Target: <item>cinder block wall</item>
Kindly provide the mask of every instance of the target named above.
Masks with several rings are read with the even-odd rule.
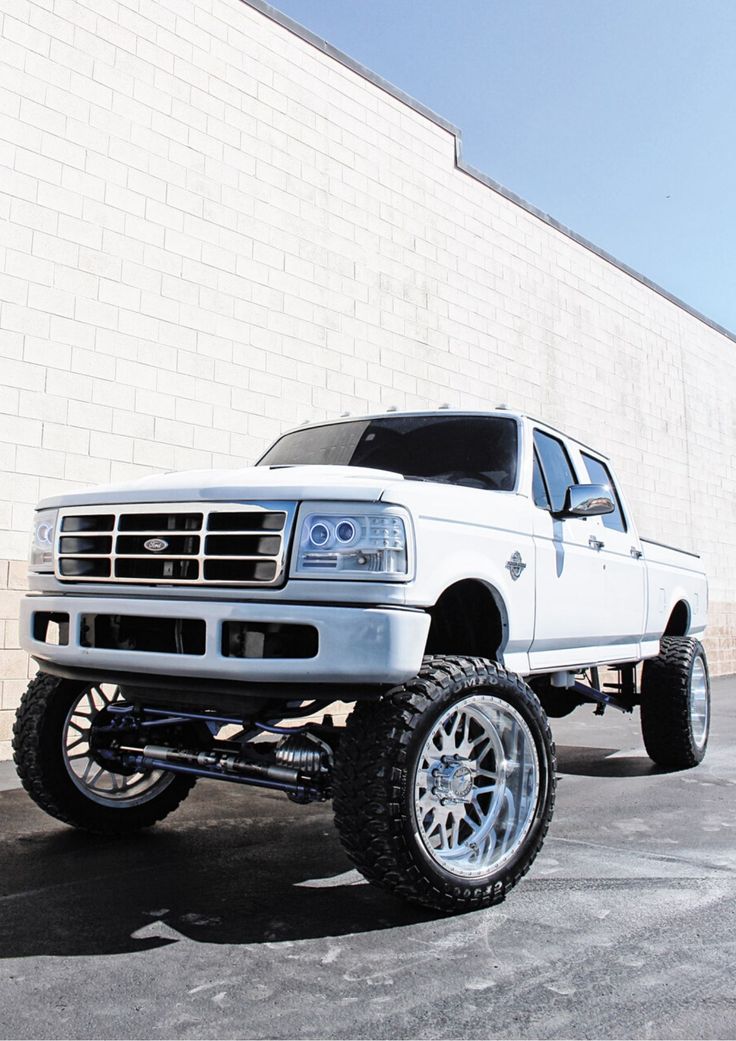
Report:
[[[0,593],[1,754],[8,754],[12,712],[28,675],[28,662],[18,649],[16,620],[33,505],[40,496],[82,484],[126,478],[158,469],[239,465],[285,427],[342,412],[441,403],[480,407],[502,401],[531,411],[612,453],[646,535],[701,551],[712,582],[709,650],[715,671],[736,672],[735,418],[736,344],[724,334],[458,167],[453,132],[252,6],[233,0],[0,0]]]

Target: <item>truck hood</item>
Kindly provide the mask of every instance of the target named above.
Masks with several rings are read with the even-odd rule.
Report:
[[[39,505],[42,509],[83,505],[176,502],[266,500],[317,500],[378,501],[389,486],[405,483],[400,474],[388,471],[346,466],[299,465],[159,473],[139,479],[70,492],[46,498]]]

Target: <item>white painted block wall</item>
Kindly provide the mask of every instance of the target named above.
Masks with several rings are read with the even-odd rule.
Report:
[[[0,0],[0,647],[0,755],[8,755],[12,713],[29,674],[28,660],[17,648],[17,618],[33,503],[56,490],[171,468],[233,466],[252,459],[281,429],[312,419],[396,406],[511,404],[538,414],[614,455],[645,534],[702,552],[711,580],[710,656],[716,671],[736,672],[736,540],[734,536],[736,344],[726,335],[457,167],[453,133],[241,0]]]

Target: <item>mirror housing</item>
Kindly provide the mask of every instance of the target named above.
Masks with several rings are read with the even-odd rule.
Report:
[[[574,484],[567,488],[564,505],[558,516],[563,517],[580,517],[584,518],[612,513],[616,508],[610,486],[601,484]]]

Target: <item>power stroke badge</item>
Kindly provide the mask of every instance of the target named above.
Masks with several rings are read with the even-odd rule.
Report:
[[[509,571],[512,579],[517,580],[521,575],[527,565],[523,561],[519,551],[515,551],[507,562],[505,566]]]

